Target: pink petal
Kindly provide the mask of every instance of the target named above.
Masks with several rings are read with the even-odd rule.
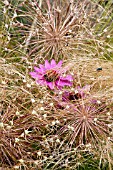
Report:
[[[51,66],[54,66],[52,67],[56,66],[56,63],[54,59],[52,59],[51,62]]]
[[[40,69],[45,70],[45,66],[41,64],[39,64]]]
[[[48,85],[50,89],[54,89],[55,85],[54,82],[47,82],[47,86]]]
[[[74,78],[70,75],[65,76],[67,77],[60,77],[60,80],[67,81],[72,81],[73,79]]]
[[[39,63],[39,67],[43,69],[44,69],[44,65],[40,64]]]
[[[39,64],[40,70],[40,72],[44,73],[46,69],[45,68],[42,64]]]
[[[62,87],[65,86],[71,86],[73,84],[71,82],[66,80],[61,80],[61,79],[57,81],[56,82],[57,85]]]
[[[47,61],[49,60],[45,60],[45,68],[47,69],[51,68],[51,66],[49,62]]]
[[[68,75],[64,78],[68,80],[68,81],[72,81],[73,79],[74,78],[70,75]]]
[[[59,67],[61,67],[63,62],[61,59],[57,65]]]
[[[41,72],[41,69],[37,68],[39,67],[34,66],[34,70],[39,73]]]
[[[47,84],[46,83],[45,80],[41,79],[43,80],[37,80],[36,82],[41,85],[43,86]]]
[[[34,78],[38,78],[38,74],[35,72],[30,72],[29,74]]]

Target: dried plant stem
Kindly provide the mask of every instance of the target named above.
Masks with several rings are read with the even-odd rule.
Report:
[[[25,48],[24,49],[24,53],[26,53],[31,39],[33,34],[34,29],[36,25],[37,19],[36,15],[33,22],[33,23],[29,32],[29,35],[27,39],[26,40]]]
[[[30,28],[28,39],[27,37],[24,50],[25,55],[26,54],[29,44],[33,34],[34,30],[36,27],[37,19],[37,15],[36,15],[31,26],[31,30]],[[39,3],[39,8],[41,8],[42,4],[42,0],[40,0]]]

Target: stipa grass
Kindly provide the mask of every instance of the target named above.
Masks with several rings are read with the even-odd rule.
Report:
[[[1,83],[1,95],[0,132],[1,137],[0,146],[0,166],[4,169],[53,169],[89,169],[108,169],[112,170],[113,150],[112,140],[113,136],[112,130],[113,110],[113,82],[112,75],[113,63],[104,60],[100,60],[93,57],[112,57],[112,15],[111,10],[112,0],[105,6],[98,5],[98,2],[82,1],[59,1],[59,3],[55,1],[40,1],[39,3],[30,1],[6,1],[2,3],[3,11],[3,15],[2,30],[0,31],[1,47],[1,59],[0,63]],[[54,91],[36,84],[33,79],[29,76],[29,72],[33,71],[33,66],[44,62],[46,57],[49,61],[53,56],[58,61],[63,57],[64,67],[72,75],[74,80],[72,88],[66,87],[60,91],[55,89]],[[79,109],[82,108],[88,113],[92,113],[94,117],[91,117],[92,121],[90,122],[88,118],[88,123],[85,129],[83,117],[79,114],[79,120],[77,121],[75,115],[79,113],[85,113]],[[78,86],[83,87],[90,84],[90,89],[84,99],[77,91]],[[72,94],[68,101],[64,102],[62,96],[67,91]],[[57,28],[62,30],[55,37]],[[77,131],[77,122],[82,128]],[[85,130],[91,124],[90,132]],[[72,126],[75,119],[76,125]],[[91,103],[93,98],[95,103]],[[89,110],[89,106],[94,109]],[[65,13],[64,17],[60,14]],[[67,6],[64,12],[64,6]],[[100,136],[99,132],[103,133]],[[46,19],[46,25],[44,23]]]
[[[79,66],[77,61],[73,58],[73,63],[74,67],[70,68],[69,72],[73,75],[74,83],[72,88],[65,88],[60,91],[59,90],[51,91],[45,87],[41,87],[40,85],[36,85],[34,80],[27,74],[25,74],[25,71],[20,69],[22,63],[17,63],[17,67],[15,63],[15,65],[4,63],[4,60],[1,60],[1,86],[2,90],[1,92],[2,100],[1,107],[2,105],[1,116],[1,130],[0,130],[2,138],[1,142],[1,159],[3,167],[12,166],[20,168],[24,167],[28,168],[34,166],[36,169],[40,164],[40,169],[48,169],[47,168],[51,169],[55,168],[56,170],[60,166],[65,169],[67,167],[71,168],[82,166],[84,165],[84,161],[88,159],[87,154],[87,149],[95,160],[96,159],[98,160],[95,166],[103,166],[107,160],[112,168],[112,126],[113,103],[112,74],[110,71],[112,67],[112,63],[110,62],[99,60],[93,60],[93,67],[92,69],[92,60],[87,60],[87,57],[83,62],[83,57],[79,62]],[[89,138],[89,134],[86,135],[85,131],[80,130],[82,135],[84,132],[86,136],[77,141],[78,137],[73,138],[73,143],[70,148],[69,140],[71,142],[71,137],[74,133],[70,119],[72,118],[72,123],[77,116],[71,117],[70,116],[72,113],[73,108],[79,107],[79,102],[82,107],[85,105],[87,106],[93,97],[98,102],[93,106],[96,107],[96,111],[91,111],[98,116],[93,118],[93,124],[97,122],[98,124],[98,117],[106,116],[106,120],[99,118],[102,123],[98,126],[99,130],[94,132],[95,135],[92,134],[92,138]],[[71,100],[67,103],[62,101],[62,95],[66,90],[73,94],[75,92],[76,94],[76,87],[80,86],[83,87],[87,82],[91,87],[91,91],[87,95],[83,101],[82,101],[81,97],[76,100]],[[76,155],[74,161],[71,157],[71,150],[73,150],[73,156],[76,149],[78,154]],[[103,69],[99,72],[97,71],[97,67],[94,63],[99,63]],[[106,77],[109,76],[107,82],[103,79],[97,79],[101,75]],[[66,133],[61,135],[60,130],[62,127],[67,129]],[[104,142],[101,135],[99,133],[101,129],[104,139],[107,137],[108,143]],[[65,158],[64,151],[68,152],[67,153],[67,159]],[[26,73],[30,71],[25,65]],[[15,153],[17,156],[17,160],[15,160]],[[84,61],[87,64],[84,68]],[[100,135],[99,144],[97,141]],[[105,91],[106,82],[108,84]],[[106,156],[106,146],[108,151]],[[98,150],[94,147],[97,146]],[[10,146],[11,150],[8,150]],[[65,164],[65,162],[68,158],[68,160]],[[105,129],[102,127],[107,127]],[[84,143],[85,140],[88,141]],[[2,141],[7,141],[5,143]]]

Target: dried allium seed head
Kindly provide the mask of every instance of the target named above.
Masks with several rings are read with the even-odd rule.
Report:
[[[67,117],[66,124],[59,130],[58,134],[63,136],[65,134],[64,136],[68,136],[67,137],[67,138],[65,137],[65,141],[67,139],[69,143],[70,144],[72,145],[73,144],[77,145],[82,144],[86,144],[90,142],[90,144],[94,146],[99,143],[108,136],[109,136],[109,129],[108,125],[107,114],[106,116],[107,109],[105,105],[97,106],[99,105],[91,104],[84,104],[76,107],[73,104],[73,109],[71,105],[71,107],[66,114],[63,115],[66,117]],[[72,130],[70,133],[70,129]]]

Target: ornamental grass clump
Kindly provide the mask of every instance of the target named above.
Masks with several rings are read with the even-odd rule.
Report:
[[[17,165],[15,164],[19,164],[20,160],[29,160],[26,162],[33,162],[36,160],[38,160],[37,152],[38,152],[35,148],[35,147],[39,147],[42,139],[43,133],[44,130],[45,132],[46,121],[45,121],[39,117],[38,116],[38,115],[30,113],[23,114],[18,112],[19,111],[15,111],[15,108],[11,108],[9,105],[7,109],[1,116],[0,114],[0,138],[1,136],[0,145],[0,166],[2,166],[4,168],[8,166],[11,167]]]
[[[0,114],[0,168],[4,169],[19,170],[35,169],[44,170],[68,170],[90,170],[100,169],[113,170],[113,77],[113,62],[101,59],[112,59],[113,45],[113,31],[112,0],[104,2],[99,0],[60,0],[56,1],[48,0],[26,0],[15,0],[13,1],[5,0],[0,3],[0,50],[1,54],[0,65],[0,93],[1,97]]]
[[[34,167],[42,169],[46,168],[51,169],[56,169],[60,166],[65,169],[67,167],[74,167],[85,166],[84,162],[88,161],[90,156],[91,160],[96,159],[98,163],[94,166],[103,166],[103,162],[107,161],[112,158],[111,154],[112,150],[112,140],[113,136],[112,129],[113,107],[113,101],[112,96],[113,92],[112,85],[112,78],[107,79],[110,83],[105,92],[103,90],[107,82],[105,81],[104,76],[105,65],[102,65],[103,70],[100,72],[90,71],[89,69],[97,68],[93,62],[93,67],[89,67],[92,62],[87,62],[89,66],[83,67],[85,63],[80,62],[80,68],[78,64],[73,64],[77,67],[68,67],[69,63],[66,63],[64,68],[57,69],[58,73],[62,73],[62,69],[66,71],[65,76],[73,73],[73,83],[69,86],[63,86],[59,89],[55,84],[54,88],[47,88],[48,84],[38,85],[34,81],[29,73],[33,67],[28,68],[23,65],[26,69],[27,75],[24,70],[19,71],[20,62],[16,66],[2,62],[1,66],[2,80],[2,106],[3,104],[1,119],[1,127],[0,132],[2,137],[1,144],[2,151],[1,154],[2,167],[20,167],[24,166],[30,168]],[[55,67],[51,66],[52,61],[54,64],[56,60],[52,60],[46,69],[45,64],[37,68],[39,72],[34,72],[36,77],[41,71],[41,76],[43,79],[43,72],[51,68],[56,68],[58,64],[55,64]],[[102,153],[106,151],[106,146],[108,149],[108,156]],[[108,75],[112,77],[109,70],[106,74],[105,79]],[[102,79],[97,78],[102,74],[103,75]],[[17,159],[11,159],[17,155],[18,155]],[[105,142],[107,138],[109,146]],[[109,64],[110,71],[112,65]],[[3,143],[5,140],[10,142]],[[6,156],[9,161],[6,161]],[[52,74],[53,78],[56,76]],[[112,167],[112,160],[110,164]],[[94,78],[90,80],[94,76]],[[8,149],[9,145],[10,149]]]

